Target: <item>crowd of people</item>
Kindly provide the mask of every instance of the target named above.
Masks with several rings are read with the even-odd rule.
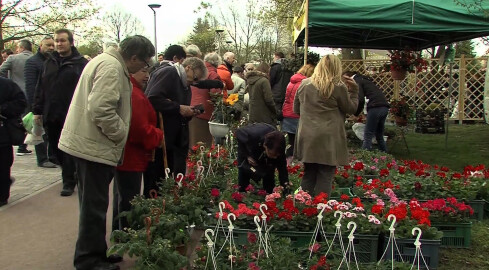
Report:
[[[13,161],[13,150],[7,123],[12,119],[19,119],[28,112],[33,112],[34,125],[42,126],[45,132],[42,143],[35,146],[38,166],[49,168],[60,167],[63,184],[60,196],[71,196],[77,185],[80,210],[79,231],[74,260],[75,269],[120,269],[116,264],[123,259],[118,255],[106,256],[106,218],[109,201],[109,192],[113,192],[114,203],[113,230],[121,230],[130,226],[124,217],[119,218],[118,214],[130,209],[130,199],[140,194],[143,184],[143,195],[149,197],[169,171],[174,176],[186,173],[186,159],[192,145],[202,142],[209,146],[215,142],[207,126],[214,108],[209,101],[211,93],[237,93],[246,97],[249,124],[238,128],[234,133],[238,144],[238,181],[241,191],[245,191],[251,180],[262,183],[264,191],[271,193],[276,185],[275,174],[278,170],[278,183],[288,191],[287,165],[294,159],[304,164],[304,176],[300,187],[312,194],[323,192],[330,193],[336,166],[347,165],[347,144],[344,124],[346,116],[363,110],[363,97],[370,98],[367,121],[366,138],[377,137],[383,127],[385,104],[372,102],[378,96],[384,96],[379,88],[367,82],[359,74],[343,72],[340,58],[334,55],[325,55],[317,65],[306,64],[294,74],[283,67],[284,53],[277,52],[271,65],[263,62],[237,65],[235,53],[227,52],[222,56],[214,52],[203,54],[196,45],[187,46],[171,45],[152,62],[156,49],[146,37],[136,35],[126,38],[121,43],[110,46],[102,53],[89,61],[76,50],[72,31],[60,29],[42,39],[37,53],[33,56],[31,43],[26,40],[18,41],[17,54],[7,55],[0,67],[0,75],[11,79],[0,78],[1,133],[0,146],[0,206],[8,203],[9,191],[12,180],[10,172]],[[17,155],[32,153],[25,145],[19,145]],[[114,190],[108,190],[113,179]]]

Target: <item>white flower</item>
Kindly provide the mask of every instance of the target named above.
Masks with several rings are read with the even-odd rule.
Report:
[[[362,207],[356,207],[352,209],[354,210],[352,211],[359,212],[364,212],[364,208]]]
[[[331,206],[335,206],[339,204],[336,200],[330,200],[326,203]]]

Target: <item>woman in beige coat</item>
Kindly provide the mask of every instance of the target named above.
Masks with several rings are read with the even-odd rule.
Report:
[[[348,164],[348,154],[346,136],[344,125],[345,115],[355,113],[358,105],[358,86],[352,78],[345,76],[341,77],[342,71],[341,62],[335,55],[327,55],[320,60],[311,78],[305,79],[297,91],[294,102],[294,113],[301,115],[295,142],[294,156],[304,163],[304,174],[301,185],[302,189],[314,195],[323,192],[330,194],[335,173],[336,166]]]

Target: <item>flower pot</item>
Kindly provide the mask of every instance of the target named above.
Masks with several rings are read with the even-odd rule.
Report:
[[[226,136],[229,130],[229,126],[227,124],[211,122],[208,122],[211,135],[218,138],[221,138]]]
[[[397,126],[407,126],[407,118],[402,117],[398,116],[395,116],[395,121]]]
[[[402,69],[400,70],[391,70],[391,75],[394,80],[403,80],[405,79],[407,75],[407,71]]]

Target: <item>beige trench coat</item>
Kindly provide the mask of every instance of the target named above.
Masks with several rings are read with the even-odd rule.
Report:
[[[345,118],[346,114],[352,114],[356,112],[358,104],[358,86],[353,89],[349,89],[344,85],[335,86],[332,95],[327,99],[322,97],[316,87],[311,83],[311,79],[305,79],[297,91],[294,102],[294,112],[300,115],[298,130],[296,137],[294,151],[294,156],[299,160],[306,163],[315,163],[333,166],[344,165],[348,164],[348,155],[347,142],[345,128]]]

